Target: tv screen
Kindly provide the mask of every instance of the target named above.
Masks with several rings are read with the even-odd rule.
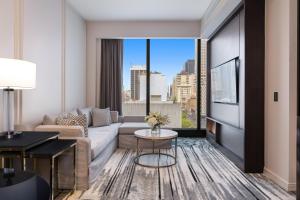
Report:
[[[238,59],[234,59],[221,65],[213,68],[211,70],[211,91],[212,101],[218,103],[238,104],[237,89],[237,67],[236,63]]]

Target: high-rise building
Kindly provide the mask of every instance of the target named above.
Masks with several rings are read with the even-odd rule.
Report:
[[[189,59],[191,60],[187,60],[184,65],[184,71],[189,74],[194,74],[196,73],[195,60]]]
[[[168,95],[168,86],[166,82],[166,76],[158,72],[151,72],[150,77],[150,100],[158,102],[159,101],[167,101]],[[146,101],[146,74],[142,74],[144,75],[140,75],[140,101]]]
[[[173,98],[176,102],[180,102],[184,107],[184,105],[192,96],[196,96],[196,85],[197,83],[195,74],[189,74],[186,72],[182,72],[178,74],[177,74],[173,82],[172,88],[172,92]]]
[[[142,75],[146,75],[146,66],[144,65],[134,65],[130,68],[131,76],[131,100],[135,101],[140,99],[140,76]]]

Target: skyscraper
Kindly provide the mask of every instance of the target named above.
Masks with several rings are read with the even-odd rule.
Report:
[[[193,60],[187,60],[184,65],[184,71],[189,74],[194,74],[196,73],[195,66],[195,61]]]
[[[131,74],[131,100],[135,101],[140,99],[140,75],[145,75],[146,73],[146,66],[144,65],[134,65],[130,68]]]

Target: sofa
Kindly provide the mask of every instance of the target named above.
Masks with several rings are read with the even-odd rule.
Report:
[[[89,188],[90,184],[94,182],[101,171],[104,165],[108,160],[117,148],[136,148],[136,140],[134,137],[134,130],[149,128],[148,124],[144,122],[144,116],[127,116],[123,117],[119,116],[117,123],[112,123],[107,126],[98,127],[88,126],[88,136],[85,138],[83,126],[65,126],[52,124],[48,125],[40,125],[35,128],[36,131],[58,131],[60,139],[77,139],[76,162],[76,187],[80,190],[84,190]],[[62,188],[69,189],[73,183],[72,172],[70,171],[72,155],[60,160],[59,165],[59,187]],[[160,142],[154,146],[161,148],[170,148],[170,142]],[[143,141],[142,148],[152,147],[152,143],[148,141]]]

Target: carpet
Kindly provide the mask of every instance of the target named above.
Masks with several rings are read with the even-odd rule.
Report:
[[[65,197],[62,199],[74,200],[72,199],[89,200],[97,199],[110,200],[124,199],[129,200],[154,200],[158,199],[175,200],[192,200],[209,199],[240,200],[245,199],[249,200],[254,199],[267,199],[271,200],[280,199],[295,199],[294,193],[288,193],[272,182],[262,174],[245,174],[240,170],[219,151],[215,148],[205,139],[197,139],[186,138],[178,140],[178,162],[175,166],[159,169],[147,168],[136,165],[133,161],[136,154],[135,150],[123,149],[117,149],[105,166],[98,178],[87,191],[77,191],[71,195]],[[170,150],[162,150],[168,153],[174,153],[174,149]]]

